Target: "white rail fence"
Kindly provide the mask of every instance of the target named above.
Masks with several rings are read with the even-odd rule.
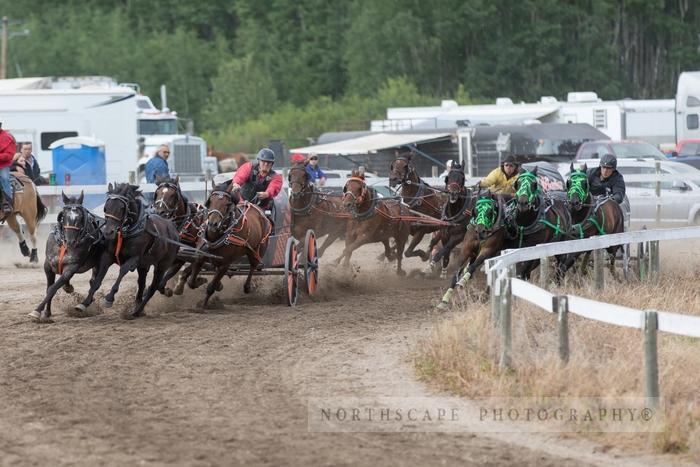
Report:
[[[681,336],[700,337],[700,317],[653,310],[640,310],[570,295],[555,295],[540,287],[513,277],[515,265],[520,262],[540,259],[542,263],[541,268],[546,270],[549,256],[595,250],[596,288],[603,288],[602,276],[603,249],[611,246],[637,244],[639,250],[650,252],[649,256],[640,258],[640,272],[649,271],[649,276],[642,275],[642,279],[656,280],[659,274],[659,241],[700,238],[700,226],[671,229],[644,230],[541,245],[502,252],[500,256],[486,261],[487,280],[491,287],[492,318],[500,327],[500,366],[505,369],[511,366],[511,307],[513,295],[526,301],[549,313],[558,314],[559,356],[564,364],[569,359],[568,314],[572,313],[584,318],[619,326],[643,330],[645,354],[645,395],[652,405],[657,403],[659,395],[657,346],[657,332],[661,331]]]

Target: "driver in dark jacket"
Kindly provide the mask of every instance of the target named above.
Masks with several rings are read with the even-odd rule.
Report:
[[[606,154],[601,158],[599,167],[588,169],[587,174],[590,193],[595,196],[611,194],[614,200],[620,205],[625,198],[625,184],[623,176],[616,170],[617,164],[617,160],[615,156],[611,154]]]

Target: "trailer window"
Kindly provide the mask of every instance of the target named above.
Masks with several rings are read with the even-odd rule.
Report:
[[[60,139],[70,137],[77,137],[79,132],[71,131],[65,131],[61,132],[49,132],[41,133],[40,140],[41,138],[41,150],[49,150],[49,146],[54,142]]]
[[[687,107],[695,107],[700,106],[700,99],[694,96],[689,96],[687,97],[687,101],[686,103]]]
[[[177,119],[166,119],[158,120],[142,119],[138,121],[138,131],[139,135],[159,135],[157,134],[172,135],[177,134]]]
[[[692,130],[697,129],[700,127],[698,114],[690,114],[688,115],[687,116],[687,129]]]

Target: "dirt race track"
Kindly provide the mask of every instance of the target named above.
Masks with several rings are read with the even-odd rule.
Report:
[[[307,397],[321,396],[424,396],[432,393],[415,380],[411,360],[412,347],[440,317],[426,312],[435,299],[441,282],[397,278],[391,267],[379,265],[332,271],[322,262],[322,294],[312,301],[303,295],[296,310],[282,305],[281,277],[264,278],[253,296],[242,295],[242,279],[227,280],[217,309],[204,314],[193,312],[204,291],[186,291],[185,296],[170,299],[157,295],[146,308],[147,317],[131,321],[121,320],[119,313],[130,301],[135,289],[135,277],[128,276],[113,308],[86,318],[69,317],[66,312],[88,288],[86,275],[75,281],[76,295],[72,297],[60,292],[54,302],[54,325],[33,324],[25,315],[42,299],[45,282],[41,269],[14,268],[16,244],[4,246],[0,320],[0,465],[282,465],[591,465],[620,465],[659,464],[659,457],[633,458],[615,451],[597,452],[594,445],[578,441],[515,434],[367,433],[312,433],[307,430]],[[372,264],[378,250],[366,246],[354,259],[355,264]],[[389,295],[383,288],[397,289],[403,283],[402,292]],[[407,269],[418,268],[420,263],[410,261]],[[331,249],[328,257],[335,258],[338,252]]]

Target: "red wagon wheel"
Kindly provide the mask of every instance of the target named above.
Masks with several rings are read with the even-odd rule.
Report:
[[[319,269],[317,247],[316,239],[314,231],[309,229],[306,234],[305,239],[306,260],[306,264],[304,269],[305,279],[308,294],[312,295],[317,291],[319,278]]]
[[[298,270],[297,247],[297,242],[293,237],[289,237],[287,241],[285,252],[285,276],[284,274],[286,298],[288,306],[295,306],[298,295]]]

